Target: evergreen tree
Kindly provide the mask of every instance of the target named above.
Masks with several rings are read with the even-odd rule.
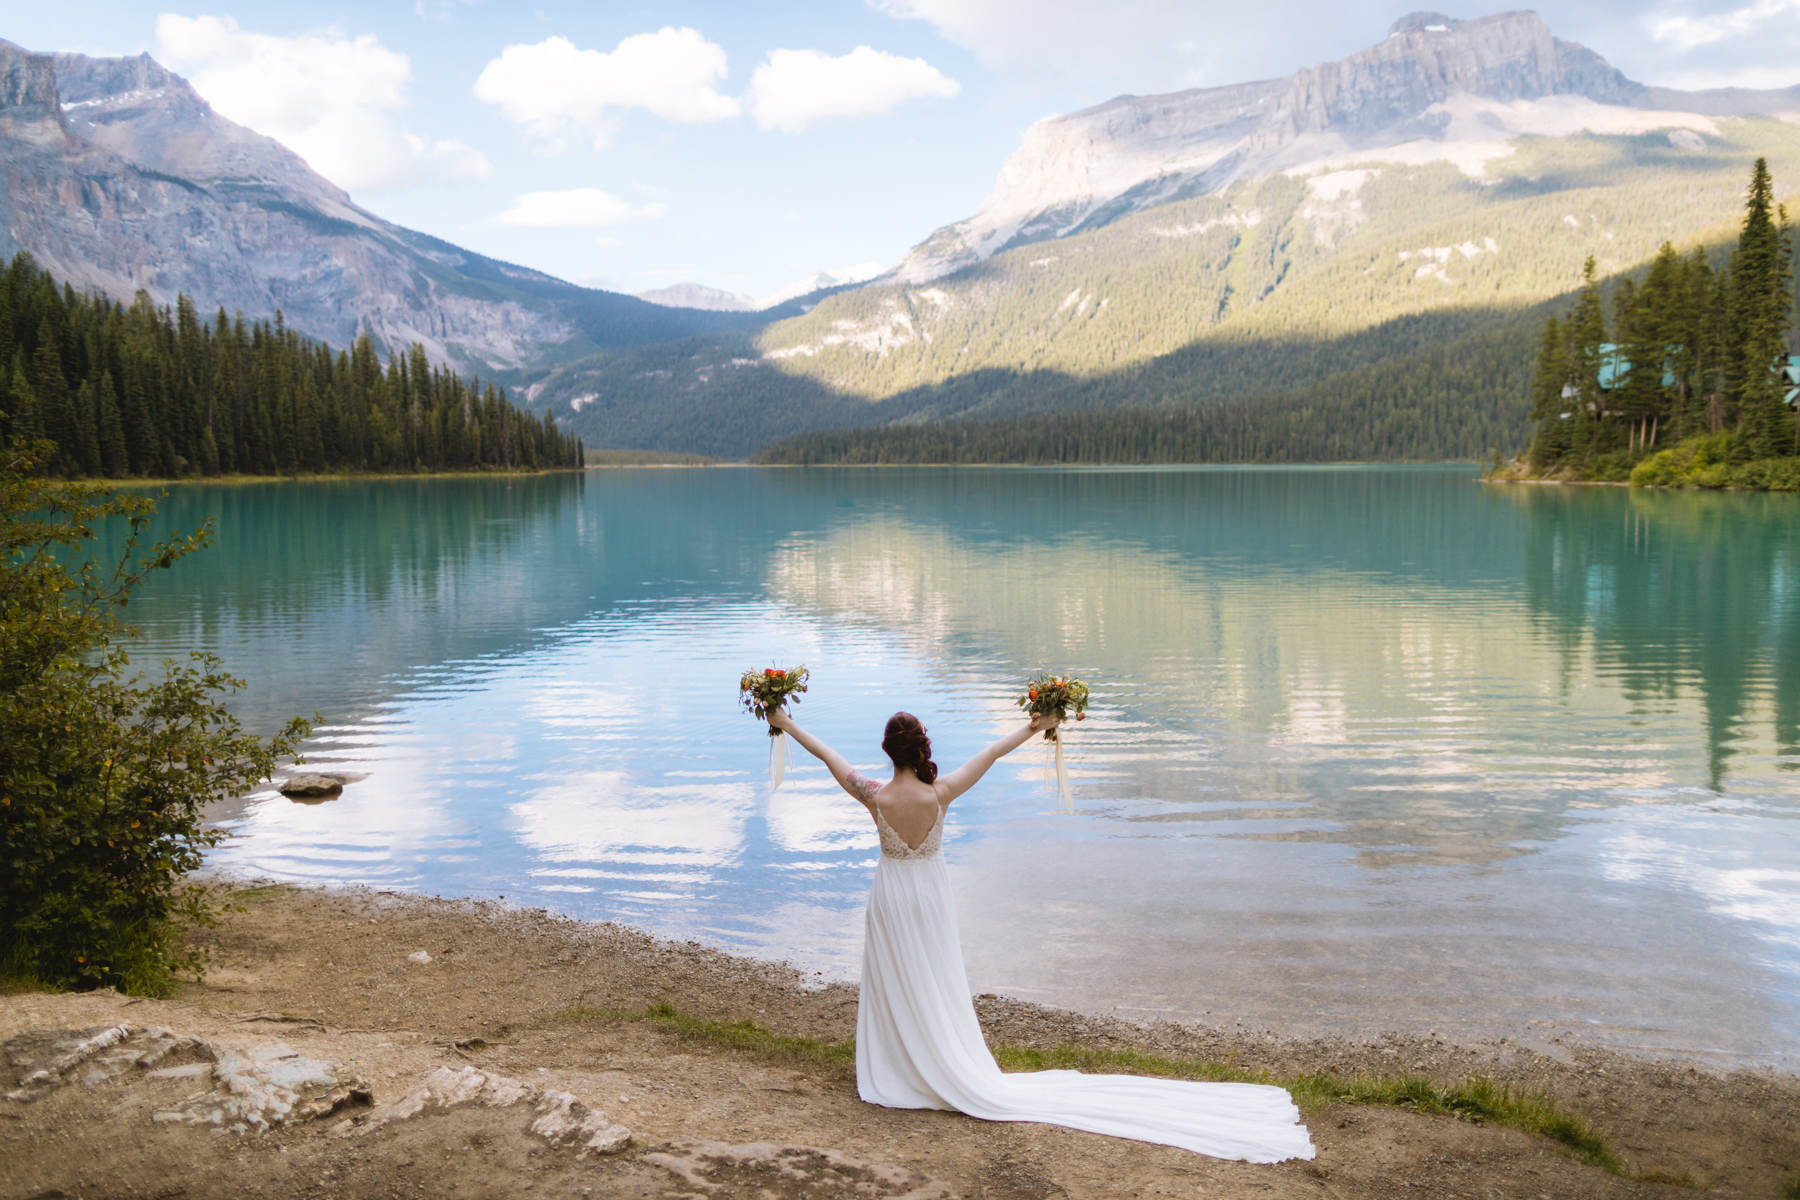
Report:
[[[45,437],[45,428],[35,395],[30,385],[21,359],[15,356],[8,392],[6,408],[11,415],[10,439],[30,444]]]
[[[98,390],[100,473],[113,478],[123,477],[129,472],[129,464],[124,427],[109,371],[101,374]]]
[[[1735,444],[1741,459],[1766,457],[1775,453],[1777,439],[1786,415],[1778,371],[1780,360],[1786,356],[1786,337],[1793,300],[1793,286],[1785,212],[1777,215],[1773,206],[1773,185],[1765,158],[1756,159],[1746,203],[1745,218],[1731,262],[1732,280],[1728,399],[1735,408],[1742,434]]]
[[[1563,395],[1571,380],[1565,338],[1561,323],[1552,315],[1544,326],[1532,381],[1530,417],[1539,424],[1531,449],[1531,459],[1534,469],[1547,471],[1565,459],[1570,449],[1570,427],[1566,418],[1570,401]]]

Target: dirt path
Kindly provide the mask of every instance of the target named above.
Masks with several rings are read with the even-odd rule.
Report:
[[[1385,1107],[1338,1104],[1307,1113],[1317,1160],[1257,1167],[1052,1127],[985,1123],[952,1114],[886,1110],[859,1103],[847,1065],[791,1054],[745,1051],[647,1019],[610,1017],[666,1002],[695,1017],[753,1021],[779,1033],[839,1042],[854,1035],[855,991],[839,986],[811,991],[789,970],[622,930],[464,902],[280,888],[242,892],[245,910],[211,933],[213,970],[168,1001],[33,993],[0,996],[0,1041],[14,1050],[0,1091],[18,1087],[31,1031],[95,1031],[129,1024],[110,1069],[103,1054],[63,1072],[70,1081],[31,1101],[0,1099],[0,1198],[518,1196],[691,1197],[1241,1197],[1686,1197],[1783,1196],[1800,1170],[1800,1078],[1771,1074],[1718,1075],[1593,1052],[1562,1062],[1506,1046],[1456,1047],[1434,1041],[1300,1042],[1189,1028],[1136,1026],[987,998],[979,1006],[990,1041],[1044,1047],[1068,1043],[1224,1060],[1283,1072],[1418,1073],[1444,1082],[1484,1074],[1519,1090],[1545,1092],[1595,1123],[1626,1162],[1631,1179],[1584,1164],[1547,1140],[1511,1129]],[[329,1063],[339,1081],[331,1114],[239,1135],[166,1118],[227,1073],[224,1062]],[[450,1078],[525,1095],[507,1107],[476,1103],[400,1116],[395,1103],[428,1079]],[[561,1145],[530,1127],[556,1104],[590,1123]],[[580,1142],[612,1121],[630,1130],[630,1144],[589,1151]],[[154,1055],[140,1053],[158,1027],[172,1031]]]

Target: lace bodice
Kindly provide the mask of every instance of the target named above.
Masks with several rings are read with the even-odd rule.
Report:
[[[936,820],[925,838],[916,848],[908,845],[898,832],[890,826],[874,799],[880,785],[857,772],[852,772],[850,779],[852,790],[868,804],[873,814],[880,840],[881,850],[884,857],[906,860],[927,859],[937,855],[941,846],[944,823],[944,809],[940,806]]]

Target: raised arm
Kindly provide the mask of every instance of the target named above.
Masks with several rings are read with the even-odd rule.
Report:
[[[939,777],[936,784],[940,802],[946,805],[971,788],[992,766],[997,760],[1017,748],[1035,734],[1059,724],[1056,718],[1042,715],[1032,717],[1030,722],[1007,736],[991,744],[955,770]]]
[[[791,735],[801,747],[824,763],[838,783],[855,798],[867,806],[868,798],[854,785],[852,777],[857,774],[842,756],[818,739],[798,726],[784,709],[775,709],[770,711],[768,718],[770,726]]]

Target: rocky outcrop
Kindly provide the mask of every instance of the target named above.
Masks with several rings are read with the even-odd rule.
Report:
[[[68,149],[70,138],[59,106],[52,64],[47,58],[7,52],[17,48],[0,41],[0,137],[28,146],[58,151]]]
[[[835,1200],[948,1200],[958,1194],[946,1184],[914,1170],[862,1159],[836,1150],[811,1146],[758,1143],[680,1142],[644,1155],[644,1161],[663,1168],[680,1181],[684,1194],[697,1197],[754,1196],[771,1200],[812,1197],[831,1197]],[[984,1188],[983,1195],[1047,1195],[1048,1189],[1037,1188],[989,1192]]]
[[[4,1094],[5,1099],[30,1104],[73,1082],[88,1088],[133,1076],[206,1085],[174,1105],[153,1112],[154,1122],[205,1126],[240,1133],[327,1116],[347,1104],[368,1102],[368,1087],[325,1062],[298,1055],[284,1043],[259,1041],[242,1045],[220,1044],[160,1027],[141,1028],[125,1023],[88,1029],[27,1031],[0,1044],[0,1062],[12,1072],[16,1085]]]
[[[1682,105],[1683,94],[1636,84],[1587,48],[1557,39],[1536,13],[1518,11],[1465,22],[1423,11],[1398,20],[1382,42],[1348,58],[1303,70],[1283,79],[1149,96],[1127,96],[1035,124],[999,173],[994,189],[975,216],[936,232],[907,256],[886,279],[912,284],[940,277],[1012,246],[1070,234],[1158,204],[1220,190],[1234,181],[1419,142],[1509,135],[1508,120],[1529,122],[1529,113],[1492,110],[1561,102],[1634,109],[1680,109],[1684,112],[1748,111],[1757,102],[1738,97],[1711,105]],[[1456,121],[1459,103],[1471,97],[1488,106],[1483,124]],[[1764,94],[1760,111],[1773,111],[1785,93]]]
[[[445,1066],[431,1072],[406,1094],[338,1126],[339,1136],[362,1136],[423,1114],[465,1107],[508,1108],[527,1105],[532,1113],[529,1132],[552,1145],[576,1149],[578,1156],[615,1154],[629,1147],[631,1132],[613,1121],[605,1113],[588,1108],[568,1092],[538,1088],[518,1079],[486,1072],[471,1066],[456,1068]]]

